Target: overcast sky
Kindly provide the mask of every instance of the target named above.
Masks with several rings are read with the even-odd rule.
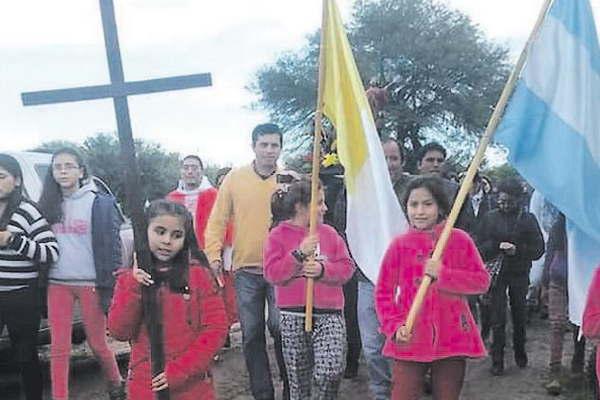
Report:
[[[205,72],[212,72],[213,87],[130,97],[129,102],[134,136],[158,142],[168,150],[198,154],[209,161],[236,165],[251,160],[249,134],[253,126],[266,120],[266,114],[249,109],[255,97],[245,88],[250,84],[257,69],[283,52],[301,47],[306,36],[320,26],[321,0],[114,0],[126,80],[137,80]],[[6,2],[0,15],[0,118],[1,150],[25,150],[43,141],[62,139],[78,142],[95,133],[116,131],[116,124],[112,104],[109,100],[23,108],[20,98],[20,92],[103,84],[109,83],[98,0],[22,0]],[[543,0],[446,0],[447,4],[468,14],[490,38],[507,45],[516,53],[521,49],[536,19]],[[347,21],[353,0],[337,0]],[[591,0],[599,20],[600,0]]]

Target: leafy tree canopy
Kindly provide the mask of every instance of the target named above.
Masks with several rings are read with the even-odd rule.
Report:
[[[490,42],[465,14],[451,9],[447,5],[431,0],[356,0],[347,30],[357,63],[364,82],[380,88],[386,87],[388,97],[387,102],[377,117],[380,135],[394,137],[409,150],[416,150],[433,132],[446,137],[442,142],[450,147],[451,152],[462,152],[465,142],[473,143],[483,131],[508,75],[509,70],[507,49]],[[304,144],[316,102],[317,72],[319,45],[319,31],[308,37],[306,45],[299,50],[285,53],[273,63],[262,67],[250,87],[259,97],[255,106],[267,111],[272,119],[290,131],[292,136],[292,148]]]

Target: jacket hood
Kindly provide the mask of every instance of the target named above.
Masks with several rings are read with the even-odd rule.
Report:
[[[96,184],[91,180],[82,185],[77,191],[72,194],[68,196],[65,196],[65,199],[72,200],[76,200],[81,198],[87,194],[91,192],[92,193],[96,193],[98,190]]]
[[[206,176],[202,176],[201,182],[198,188],[194,190],[191,191],[185,190],[184,184],[182,180],[179,180],[178,183],[177,187],[175,191],[183,194],[187,194],[198,193],[205,190],[212,188],[214,187],[212,185]]]

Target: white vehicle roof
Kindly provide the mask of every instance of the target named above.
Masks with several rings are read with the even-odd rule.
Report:
[[[4,152],[14,157],[19,163],[23,172],[24,189],[27,196],[34,201],[38,201],[42,191],[43,181],[51,163],[51,154],[31,152]]]

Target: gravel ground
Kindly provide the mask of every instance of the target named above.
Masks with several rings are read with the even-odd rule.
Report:
[[[565,371],[564,381],[567,385],[566,391],[559,396],[553,397],[548,395],[543,387],[549,351],[549,330],[547,321],[535,319],[529,327],[528,332],[529,339],[527,347],[530,359],[530,366],[523,370],[518,369],[514,363],[510,349],[506,350],[506,374],[501,377],[494,377],[488,372],[491,364],[489,359],[469,361],[467,376],[461,400],[540,400],[544,399],[571,400],[594,400],[589,389],[582,378],[573,378],[569,372]],[[241,336],[239,330],[233,330],[232,348],[222,352],[214,368],[214,377],[219,399],[234,400],[251,400],[246,369],[241,350]],[[93,361],[88,347],[84,345],[76,346],[73,355],[74,359],[71,382],[72,399],[103,400],[107,397],[97,364]],[[366,400],[370,398],[368,391],[366,367],[362,361],[358,377],[353,380],[343,380],[339,399],[358,400]],[[12,373],[2,373],[0,377],[0,399],[5,400],[19,400],[17,379]],[[111,345],[125,361],[128,349],[126,344],[115,342]],[[565,365],[569,365],[572,345],[565,339]],[[277,398],[280,399],[281,383],[277,381]],[[276,376],[276,364],[272,356],[273,375]],[[47,365],[47,347],[43,352],[43,357]],[[588,354],[593,350],[588,347]]]

